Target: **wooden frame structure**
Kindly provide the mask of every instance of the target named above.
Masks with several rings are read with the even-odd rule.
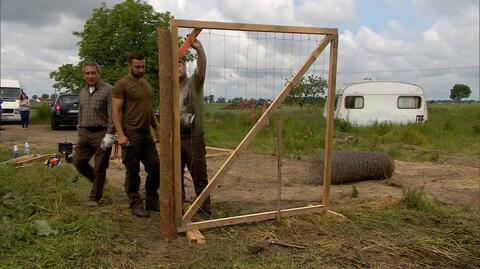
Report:
[[[212,22],[172,19],[169,29],[159,29],[158,33],[159,59],[161,114],[160,121],[160,158],[161,166],[160,203],[161,211],[160,218],[161,238],[166,239],[176,238],[176,233],[221,226],[273,219],[279,217],[328,212],[331,171],[331,162],[333,131],[333,114],[335,90],[338,43],[338,30],[331,28],[322,28],[287,26],[235,23]],[[324,35],[323,39],[315,48],[256,123],[216,173],[203,191],[196,199],[188,210],[182,215],[182,197],[180,159],[180,121],[178,63],[178,57],[187,50],[191,40],[199,34],[203,29],[266,32],[275,32],[301,34],[313,34]],[[286,209],[252,214],[197,222],[192,223],[191,219],[241,153],[252,141],[265,124],[272,113],[284,100],[321,53],[330,44],[330,52],[328,82],[327,115],[325,145],[323,194],[321,204],[297,208]],[[178,28],[194,28],[182,47],[178,48]]]

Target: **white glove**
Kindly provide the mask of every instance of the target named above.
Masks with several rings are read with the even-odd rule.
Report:
[[[100,144],[100,148],[103,150],[105,150],[112,147],[112,146],[116,141],[115,136],[111,134],[106,134],[102,140]]]

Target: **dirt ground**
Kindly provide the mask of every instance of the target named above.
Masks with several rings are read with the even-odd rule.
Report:
[[[447,204],[461,206],[466,206],[480,210],[480,170],[478,160],[462,162],[452,159],[442,164],[396,161],[394,175],[388,180],[359,182],[354,184],[358,191],[358,197],[372,205],[383,205],[397,201],[402,197],[402,187],[413,188],[423,187],[425,192],[432,197]],[[242,154],[234,164],[212,194],[213,209],[232,214],[239,212],[260,212],[266,210],[272,210],[277,208],[277,157],[268,155]],[[307,156],[303,158],[291,159],[284,158],[281,173],[281,206],[285,208],[303,206],[321,201],[322,185],[311,185],[310,163]],[[28,141],[32,153],[41,152],[55,152],[58,147],[57,143],[68,141],[76,144],[78,137],[75,129],[52,131],[49,125],[34,125],[25,130],[18,125],[5,125],[4,131],[0,131],[0,147],[12,149],[14,144],[18,144],[21,152],[23,151],[23,144]],[[332,185],[330,197],[331,207],[335,207],[358,201],[351,198],[352,190],[352,183],[343,185]],[[109,184],[115,187],[123,187],[124,170],[120,160],[112,161],[107,175]],[[227,155],[208,158],[208,174],[211,179],[228,156]],[[192,182],[187,179],[187,197],[193,198]]]

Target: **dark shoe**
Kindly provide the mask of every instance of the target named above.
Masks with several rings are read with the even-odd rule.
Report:
[[[132,214],[140,218],[148,218],[150,215],[150,213],[144,209],[143,210],[143,206],[139,206],[139,207],[132,208]]]
[[[132,211],[132,214],[138,217],[143,218],[148,218],[150,215],[150,213],[144,209],[143,202],[144,199],[137,193],[130,193],[126,195],[130,198],[130,207]]]

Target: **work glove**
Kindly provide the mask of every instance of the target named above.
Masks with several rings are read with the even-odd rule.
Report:
[[[115,136],[111,134],[106,134],[102,140],[100,144],[100,148],[103,150],[105,150],[112,147],[112,146],[116,141]]]

